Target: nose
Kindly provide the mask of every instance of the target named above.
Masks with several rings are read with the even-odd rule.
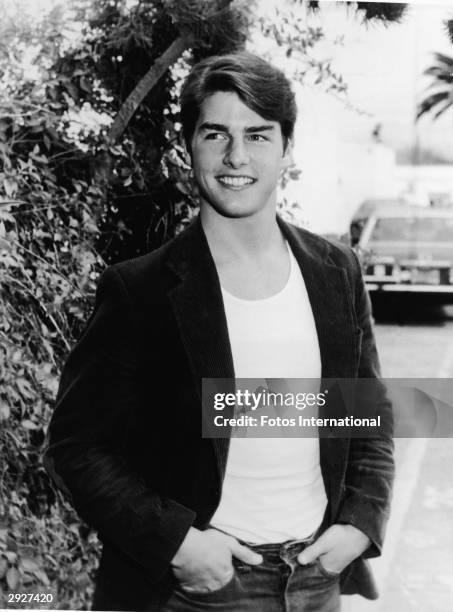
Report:
[[[249,160],[249,155],[245,144],[242,139],[238,138],[239,139],[232,138],[229,142],[227,148],[225,152],[224,161],[225,164],[233,168],[239,168],[244,165],[248,164]]]

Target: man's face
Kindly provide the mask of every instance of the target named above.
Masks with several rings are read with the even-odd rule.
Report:
[[[210,206],[223,216],[232,217],[249,217],[266,208],[275,210],[277,184],[281,170],[288,165],[290,156],[290,146],[284,147],[280,124],[263,118],[244,104],[235,92],[219,92],[210,95],[203,103],[191,142],[191,155],[194,174],[200,192],[201,206]]]

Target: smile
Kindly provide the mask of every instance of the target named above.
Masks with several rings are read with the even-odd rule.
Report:
[[[217,179],[221,184],[230,187],[238,189],[254,183],[257,180],[247,176],[218,176]]]

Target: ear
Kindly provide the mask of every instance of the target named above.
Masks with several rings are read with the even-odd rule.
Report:
[[[284,149],[282,158],[281,169],[283,170],[294,164],[293,152],[294,148],[294,144],[292,139],[288,138],[285,149]]]
[[[183,139],[184,154],[185,160],[188,164],[188,165],[192,165],[192,161],[191,148],[187,143],[185,139]]]

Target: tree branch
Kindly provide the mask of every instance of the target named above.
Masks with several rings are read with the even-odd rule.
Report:
[[[190,36],[179,36],[154,63],[138,83],[122,105],[108,133],[108,139],[113,145],[123,133],[132,117],[143,100],[170,66],[179,58],[184,51],[190,47],[192,40]]]

